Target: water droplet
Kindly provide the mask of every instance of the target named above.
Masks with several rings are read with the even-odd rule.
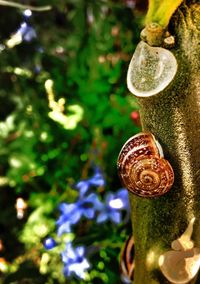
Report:
[[[134,53],[132,58],[128,69],[127,80],[128,89],[136,96],[141,97],[148,97],[154,95],[158,93],[167,87],[173,79],[177,71],[177,61],[172,52],[166,49],[159,47],[153,47],[142,41],[138,45]]]

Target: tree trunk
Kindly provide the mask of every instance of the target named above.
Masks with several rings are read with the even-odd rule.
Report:
[[[130,198],[132,213],[133,234],[135,241],[135,261],[134,284],[155,284],[159,283],[163,284],[170,283],[163,275],[158,266],[158,260],[159,256],[167,251],[171,250],[171,242],[179,237],[184,232],[192,218],[195,217],[195,220],[192,237],[195,247],[200,248],[200,43],[200,1],[187,1],[191,3],[184,3],[177,11],[171,20],[170,26],[173,30],[176,42],[175,48],[173,51],[178,63],[178,70],[175,78],[172,84],[160,94],[150,97],[138,99],[143,130],[153,133],[162,146],[164,152],[164,156],[171,164],[174,170],[175,176],[175,181],[173,186],[169,193],[157,198],[145,198],[136,196],[130,193]],[[199,283],[196,278],[187,283]]]

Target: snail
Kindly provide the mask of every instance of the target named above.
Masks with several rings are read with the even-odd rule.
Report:
[[[169,162],[163,158],[163,153],[161,145],[160,145],[153,135],[154,134],[142,132],[132,137],[125,143],[120,152],[117,163],[118,170],[119,176],[124,186],[131,192],[137,195],[144,197],[154,197],[162,195],[168,192],[172,186],[174,181],[174,173],[172,168]]]
[[[121,279],[123,283],[132,283],[134,276],[135,261],[134,260],[134,240],[132,235],[128,237],[128,238],[125,242],[120,254],[120,267]]]
[[[166,88],[171,82],[175,76],[177,71],[177,62],[175,57],[172,52],[164,48],[151,46],[143,41],[141,41],[137,46],[134,53],[128,68],[127,79],[127,86],[131,93],[138,97],[149,97],[157,94]]]
[[[183,234],[177,239],[172,242],[171,245],[172,250],[170,250],[161,255],[160,256],[158,262],[160,269],[163,274],[171,283],[178,284],[185,284],[190,282],[197,274],[199,270],[200,266],[200,249],[194,246],[194,242],[191,239],[191,235],[192,235],[195,218],[192,218],[187,228]]]

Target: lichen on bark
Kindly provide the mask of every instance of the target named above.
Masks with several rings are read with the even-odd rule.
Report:
[[[143,130],[153,133],[163,147],[165,158],[169,160],[175,172],[175,181],[171,191],[162,197],[149,199],[136,196],[130,193],[130,198],[132,213],[133,234],[135,241],[135,263],[134,284],[165,284],[170,283],[162,274],[158,266],[158,259],[161,254],[170,249],[171,242],[176,239],[182,234],[192,218],[196,217],[192,238],[196,247],[200,248],[200,43],[200,1],[187,1],[182,4],[171,19],[169,26],[170,32],[175,36],[176,44],[172,51],[177,59],[178,65],[178,71],[176,76],[172,83],[161,94],[146,98],[139,98],[140,111]],[[191,283],[199,283],[196,277]]]

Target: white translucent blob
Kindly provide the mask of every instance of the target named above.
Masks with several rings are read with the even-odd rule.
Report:
[[[177,63],[176,59],[173,54],[169,50],[159,47],[153,47],[142,41],[138,45],[134,53],[128,68],[127,81],[128,88],[135,96],[142,97],[148,97],[154,95],[158,93],[167,87],[173,79],[177,71]]]

